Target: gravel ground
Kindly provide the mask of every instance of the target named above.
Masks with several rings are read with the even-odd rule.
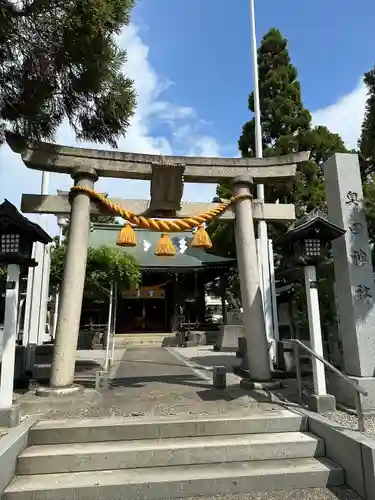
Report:
[[[223,495],[211,497],[192,497],[184,500],[336,500],[363,500],[356,494],[345,487],[338,487],[330,489],[320,489],[316,488],[312,489],[300,489],[282,490],[270,492],[259,492],[245,493],[237,495]]]
[[[358,428],[357,416],[337,408],[335,411],[324,413],[323,416],[339,424],[343,427],[349,429],[357,430]],[[281,391],[286,395],[287,399],[293,402],[297,402],[297,393],[296,380],[291,380],[282,381],[285,388]],[[365,417],[366,433],[367,435],[375,438],[375,415]],[[313,391],[312,382],[305,380],[304,383],[304,395],[307,395]]]
[[[358,426],[357,421],[357,416],[349,414],[347,412],[339,410],[335,410],[337,411],[325,413],[324,416],[338,423],[346,428],[351,429],[357,430]],[[369,416],[365,418],[366,434],[370,436],[375,438],[375,416]]]

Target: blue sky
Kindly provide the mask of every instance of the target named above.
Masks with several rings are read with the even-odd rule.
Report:
[[[138,0],[131,26],[123,31],[119,39],[120,45],[128,50],[128,62],[124,69],[134,80],[138,95],[138,110],[127,135],[119,144],[119,149],[125,151],[212,156],[237,156],[236,143],[243,124],[250,116],[247,107],[247,97],[252,88],[250,41],[249,0]],[[256,0],[257,41],[273,26],[279,28],[288,40],[292,61],[298,70],[306,107],[312,112],[314,123],[327,125],[331,130],[340,133],[349,146],[354,147],[359,135],[365,104],[365,90],[361,81],[364,72],[375,64],[375,52],[372,33],[375,16],[375,2],[368,0],[353,2],[349,0],[284,0]],[[22,192],[38,193],[41,173],[27,170],[18,157],[5,148],[0,151],[0,199],[5,197],[19,206]],[[106,180],[96,186],[107,191],[113,196],[147,198],[149,194],[149,186],[146,182],[128,181],[115,182]],[[213,189],[205,186],[186,186],[183,198],[195,201],[205,201],[212,197]],[[56,141],[68,145],[77,145],[68,125],[62,125]],[[52,175],[50,189],[53,194],[57,188],[68,188],[72,183],[66,176]],[[96,146],[81,142],[81,146]],[[53,223],[50,230],[56,231]]]
[[[134,19],[141,26],[145,25],[142,31],[144,42],[151,47],[150,62],[160,73],[168,76],[175,84],[168,94],[171,100],[185,103],[198,109],[200,114],[211,123],[210,131],[223,145],[235,143],[243,122],[248,118],[247,97],[252,88],[249,19],[249,0],[157,0],[140,0]],[[306,106],[312,111],[335,103],[338,98],[353,91],[364,71],[375,63],[375,53],[373,41],[373,21],[375,17],[375,3],[371,0],[352,1],[346,0],[256,0],[256,25],[258,41],[273,26],[278,27],[288,40],[292,61],[298,70]],[[150,23],[150,19],[158,20]]]

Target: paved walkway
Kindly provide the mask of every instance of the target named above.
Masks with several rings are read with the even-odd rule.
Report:
[[[48,418],[81,418],[105,416],[154,416],[163,415],[200,414],[241,413],[248,414],[249,408],[254,409],[261,407],[263,411],[279,408],[272,404],[261,402],[253,395],[239,387],[237,378],[229,377],[229,386],[223,390],[212,388],[212,371],[197,369],[174,350],[165,348],[129,347],[123,354],[121,360],[115,363],[111,375],[110,389],[102,393],[99,398],[89,400],[79,399],[69,406],[69,411],[53,410]]]

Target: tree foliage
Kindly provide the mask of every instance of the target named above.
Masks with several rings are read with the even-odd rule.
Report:
[[[317,207],[325,209],[324,178],[323,180],[322,162],[335,152],[348,152],[340,136],[332,132],[324,126],[312,126],[310,113],[304,106],[296,68],[292,65],[288,51],[287,41],[277,29],[273,28],[263,37],[258,51],[259,85],[263,152],[264,156],[278,155],[311,150],[310,160],[298,166],[297,177],[292,185],[265,186],[266,202],[294,203],[297,217]],[[329,332],[336,320],[335,311],[332,307],[333,295],[332,287],[333,279],[331,270],[326,265],[324,271],[320,272],[318,283],[323,329],[325,333]],[[235,244],[233,228],[219,221],[210,227],[213,244],[213,251],[224,256],[235,257]],[[243,126],[238,145],[242,157],[255,157],[255,120],[253,118]],[[297,319],[301,330],[305,331],[306,303],[303,287],[297,287],[299,291],[295,296],[298,311],[304,311]],[[268,224],[270,235],[273,239],[275,251],[285,255],[285,249],[278,249],[277,237],[285,232],[286,224]],[[225,198],[229,196],[228,184],[221,184],[217,190],[218,196]],[[254,95],[252,92],[248,101],[249,110],[254,114]]]
[[[303,104],[300,85],[296,68],[292,65],[287,46],[287,41],[276,28],[272,28],[262,39],[258,52],[259,76],[259,87],[263,148],[265,156],[286,154],[296,152],[311,151],[310,161],[300,164],[297,177],[293,187],[288,185],[269,188],[266,192],[267,199],[271,201],[278,199],[282,202],[294,203],[299,214],[309,211],[324,202],[324,191],[322,179],[321,165],[325,158],[335,152],[345,152],[346,148],[340,136],[332,133],[324,126],[313,127],[311,123],[311,115]],[[255,122],[254,118],[244,125],[238,144],[242,156],[255,156]],[[254,93],[249,96],[249,110],[254,113]]]
[[[0,283],[6,280],[7,274],[7,269],[4,265],[3,267],[0,263]]]
[[[375,173],[375,67],[364,75],[364,81],[367,88],[367,93],[368,93],[365,111],[365,117],[362,125],[361,136],[358,143],[360,154],[360,162],[362,178],[363,181],[371,181]]]
[[[309,129],[311,118],[310,113],[304,108],[301,98],[300,84],[297,78],[297,70],[291,63],[287,47],[287,41],[276,28],[272,28],[262,39],[258,52],[259,87],[262,129],[262,139],[264,155],[277,154],[283,154],[299,150],[298,138]],[[255,119],[253,118],[243,126],[242,134],[238,142],[239,149],[243,157],[255,156]],[[254,112],[254,93],[252,92],[249,97],[248,106],[250,111]]]
[[[74,130],[77,139],[109,144],[116,147],[116,140],[125,133],[136,104],[136,97],[132,81],[121,72],[126,61],[126,53],[119,48],[116,37],[124,26],[128,25],[134,0],[18,0],[0,0],[0,143],[4,138],[4,131],[10,130],[29,139],[46,139],[51,140],[65,118]]]
[[[359,149],[359,155],[361,174],[363,185],[366,212],[370,241],[374,246],[375,240],[375,67],[364,74],[364,80],[367,90],[367,99],[364,118],[361,131],[361,135],[358,143]],[[375,251],[373,247],[373,260],[375,263]]]
[[[345,146],[339,135],[331,132],[324,126],[312,127],[310,112],[304,107],[296,68],[292,65],[288,51],[287,42],[278,29],[272,28],[262,39],[258,52],[259,80],[259,89],[261,116],[263,152],[265,156],[285,154],[304,151],[311,151],[310,160],[299,165],[296,179],[293,185],[266,186],[266,201],[271,202],[278,200],[283,203],[294,203],[296,207],[297,217],[315,208],[324,206],[324,187],[321,166],[324,160],[334,152],[347,152]],[[235,256],[235,247],[233,229],[228,229],[228,225],[218,222],[210,228],[214,245],[213,250],[222,255]],[[255,119],[253,118],[244,124],[238,144],[242,157],[255,157]],[[218,196],[225,198],[229,196],[228,184],[220,184],[217,190]],[[284,225],[269,225],[271,231],[277,235],[286,230]],[[248,101],[249,110],[254,114],[254,95],[252,92]]]
[[[122,250],[117,248],[105,247],[93,248],[89,247],[88,251],[86,275],[86,282],[85,286],[88,288],[96,288],[102,291],[107,290],[110,282],[118,284],[119,290],[129,289],[138,285],[141,279],[141,273],[138,264],[134,258]],[[62,279],[66,252],[66,244],[52,248],[51,255],[51,284],[56,285],[60,283]]]

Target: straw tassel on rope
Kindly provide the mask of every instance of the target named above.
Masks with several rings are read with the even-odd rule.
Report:
[[[197,230],[194,235],[192,242],[191,241],[191,246],[195,248],[202,248],[209,249],[212,247],[212,243],[210,238],[203,224],[200,224]]]
[[[116,245],[122,247],[132,247],[136,246],[137,242],[136,241],[136,234],[133,228],[129,223],[125,223],[124,227],[123,227],[118,235]]]
[[[145,229],[153,231],[162,231],[163,234],[159,241],[155,255],[175,255],[176,250],[169,238],[165,233],[174,232],[188,231],[198,227],[192,242],[193,247],[208,249],[212,247],[211,241],[205,229],[204,224],[209,223],[222,215],[230,206],[239,201],[245,199],[252,199],[252,195],[246,194],[236,195],[228,200],[224,201],[208,211],[198,214],[192,217],[188,217],[181,219],[155,219],[136,214],[111,201],[111,200],[92,189],[79,186],[75,186],[71,188],[71,192],[76,192],[85,193],[92,200],[105,207],[107,211],[123,218],[127,223],[120,233],[117,242],[118,246],[136,246],[136,234],[131,224],[141,229]]]
[[[167,234],[162,234],[156,246],[155,253],[156,256],[173,256],[176,254],[176,250],[172,242]]]

